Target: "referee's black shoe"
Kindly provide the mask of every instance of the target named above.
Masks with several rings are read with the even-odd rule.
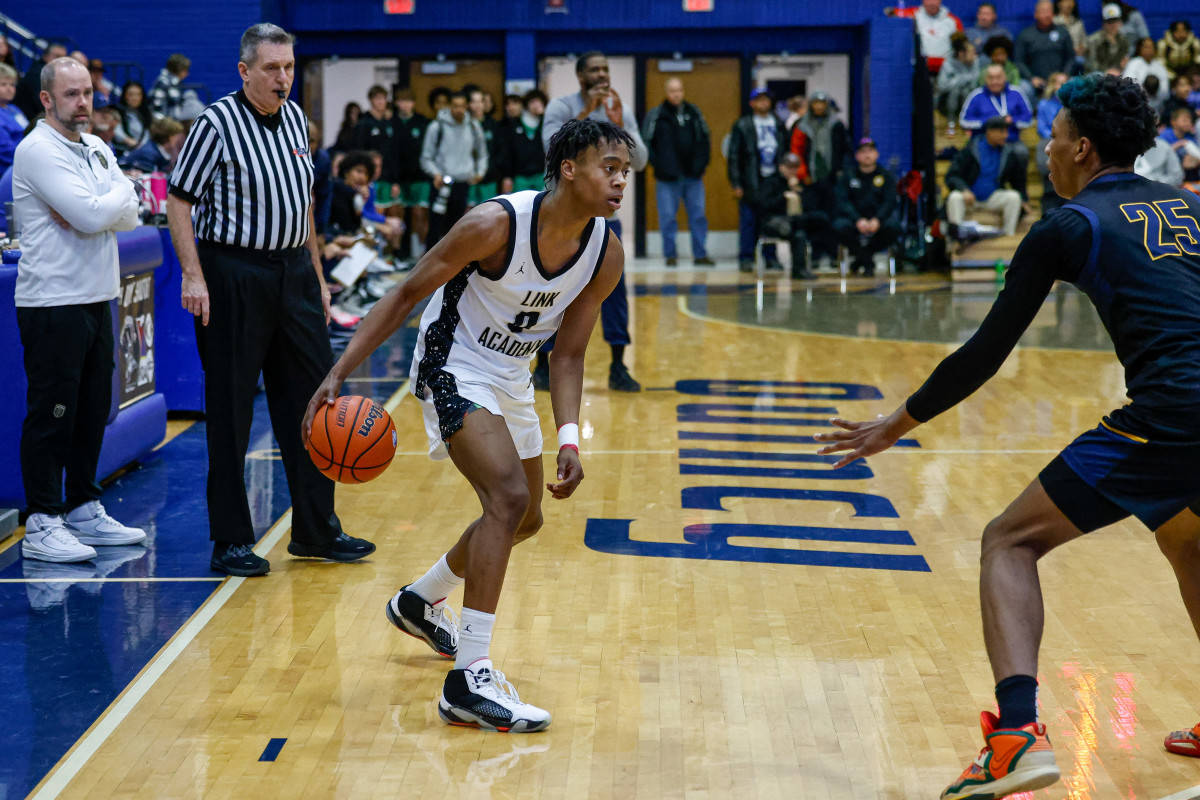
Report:
[[[327,544],[319,545],[291,541],[287,548],[289,554],[300,557],[317,558],[341,562],[349,562],[358,560],[374,552],[376,548],[374,544],[365,540],[350,536],[342,531],[337,537]]]
[[[624,392],[640,392],[642,388],[641,384],[630,374],[625,366],[619,362],[615,362],[610,365],[609,379],[608,383],[610,390]]]
[[[244,577],[263,575],[270,571],[270,565],[268,561],[255,554],[249,545],[220,542],[215,542],[210,563],[210,569],[233,576]]]

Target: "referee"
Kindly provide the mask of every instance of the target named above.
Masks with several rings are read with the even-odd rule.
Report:
[[[294,508],[289,551],[292,555],[344,561],[358,560],[374,551],[374,544],[345,535],[334,511],[334,483],[315,469],[298,436],[307,403],[334,362],[326,331],[330,301],[316,244],[312,204],[314,175],[306,117],[297,105],[286,100],[294,78],[293,37],[276,25],[263,23],[250,27],[241,38],[238,67],[244,88],[213,103],[194,122],[171,179],[168,213],[171,237],[182,268],[181,305],[196,316],[197,343],[204,371],[209,464],[207,490],[213,570],[239,576],[264,575],[271,565],[251,550],[255,541],[244,481],[244,468],[259,373],[263,374],[272,426],[282,457]]]

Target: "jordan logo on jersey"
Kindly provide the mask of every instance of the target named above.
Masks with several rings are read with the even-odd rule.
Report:
[[[517,271],[517,274],[524,274],[524,272],[525,262],[522,262],[522,263]]]

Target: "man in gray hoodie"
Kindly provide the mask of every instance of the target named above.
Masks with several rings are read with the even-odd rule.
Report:
[[[420,161],[421,170],[431,176],[430,223],[427,246],[430,250],[466,212],[469,187],[479,183],[488,170],[488,156],[486,140],[481,125],[467,114],[468,98],[463,92],[452,94],[450,106],[442,110],[426,130]]]

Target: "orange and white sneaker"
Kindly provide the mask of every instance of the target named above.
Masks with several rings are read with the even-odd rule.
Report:
[[[981,713],[981,724],[986,744],[979,756],[941,796],[941,800],[997,800],[1015,792],[1038,789],[1054,784],[1060,776],[1045,726],[1039,723],[1032,723],[1017,729],[997,729],[998,719],[992,712]]]
[[[1164,744],[1166,750],[1173,753],[1193,757],[1200,757],[1200,722],[1193,729],[1173,732],[1166,737]]]

